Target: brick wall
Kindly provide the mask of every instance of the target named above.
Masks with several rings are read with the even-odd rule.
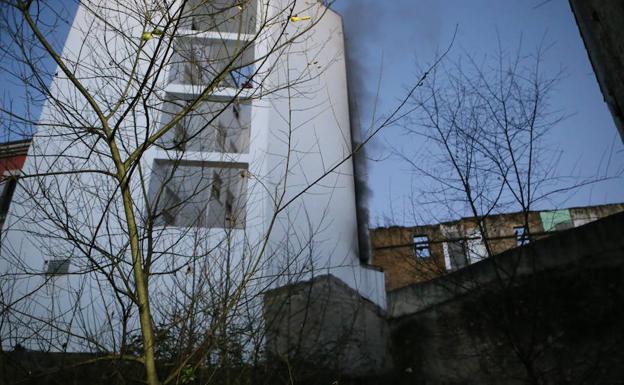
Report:
[[[432,225],[405,227],[396,226],[372,229],[370,233],[373,252],[372,264],[384,269],[387,290],[394,290],[411,284],[428,281],[456,269],[445,255],[444,249],[447,242],[447,255],[450,243],[463,244],[466,255],[477,242],[470,245],[468,239],[479,234],[477,221],[473,218],[465,218],[461,220]],[[532,241],[547,237],[562,229],[577,226],[620,212],[624,211],[624,204],[610,204],[604,205],[573,208],[549,212],[527,212],[528,226]],[[522,227],[526,220],[523,212],[487,216],[483,224],[492,256],[517,247],[517,239],[513,228]],[[413,237],[419,235],[428,236],[430,258],[416,257]],[[541,219],[549,214],[562,214],[554,217],[570,217],[569,223],[560,223],[553,232],[550,228],[554,224],[549,222],[547,230]],[[484,244],[480,253],[486,252]],[[475,262],[471,260],[467,264]]]

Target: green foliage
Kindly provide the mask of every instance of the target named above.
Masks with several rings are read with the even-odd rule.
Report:
[[[180,376],[180,383],[184,385],[188,384],[196,380],[196,376],[195,374],[196,370],[193,366],[189,365],[185,365],[181,371]]]

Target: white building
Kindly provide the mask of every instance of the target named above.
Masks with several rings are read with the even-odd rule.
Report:
[[[106,348],[118,344],[115,325],[125,322],[136,328],[136,322],[125,319],[131,299],[115,297],[133,285],[127,231],[118,185],[108,173],[115,170],[103,129],[92,103],[99,105],[124,159],[140,154],[129,180],[144,258],[150,258],[150,298],[155,316],[171,316],[171,302],[186,308],[185,294],[194,293],[197,282],[216,285],[227,298],[325,274],[332,274],[367,298],[385,309],[384,274],[361,264],[359,257],[351,139],[343,36],[340,16],[316,1],[289,2],[278,0],[232,2],[220,0],[208,7],[192,0],[178,18],[179,4],[167,10],[158,8],[142,10],[101,1],[86,2],[79,7],[61,56],[87,91],[82,91],[59,68],[51,88],[53,98],[47,102],[3,231],[0,262],[3,297],[11,327],[1,331],[5,342],[35,345],[35,341],[55,341],[57,347],[71,343]],[[180,120],[143,152],[141,145],[174,119]],[[131,12],[152,16],[146,25]],[[182,109],[192,110],[179,119]]]

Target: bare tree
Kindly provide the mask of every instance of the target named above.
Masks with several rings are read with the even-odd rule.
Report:
[[[69,22],[69,12],[39,1],[2,1],[2,31],[11,43],[2,47],[6,71],[26,88],[28,97],[44,105],[39,118],[5,100],[1,109],[5,136],[36,134],[2,236],[1,347],[23,345],[45,351],[81,351],[101,353],[75,365],[106,361],[134,362],[144,368],[147,383],[187,383],[208,363],[224,368],[261,359],[263,335],[260,295],[266,288],[312,276],[319,267],[325,268],[328,255],[350,267],[345,250],[322,242],[330,203],[313,212],[299,201],[307,194],[326,195],[328,202],[341,191],[340,176],[348,174],[352,155],[403,112],[406,99],[352,151],[350,141],[329,144],[322,136],[301,144],[301,110],[320,111],[340,122],[330,93],[321,106],[300,103],[325,90],[319,80],[338,59],[328,45],[335,35],[313,35],[329,10],[316,2],[280,1],[80,1],[74,24]],[[265,102],[267,95],[283,114],[271,140],[281,145],[279,154],[249,152],[251,104],[259,111],[273,107]],[[315,175],[305,175],[305,183],[290,180],[309,154],[318,165]],[[56,26],[71,23],[70,39],[62,50],[50,39]],[[329,158],[322,147],[333,145],[344,150]],[[278,160],[274,168],[253,168],[272,157]],[[427,70],[406,96],[413,94],[427,76]],[[49,70],[45,58],[53,60],[56,70]],[[158,362],[170,365],[164,371],[157,368]]]
[[[37,119],[3,105],[6,132],[17,131],[16,122],[37,132],[18,193],[3,245],[3,259],[9,269],[2,277],[16,281],[11,292],[3,290],[3,315],[9,318],[2,342],[33,341],[43,350],[81,349],[113,353],[97,359],[131,359],[144,365],[148,384],[158,384],[157,359],[176,357],[175,366],[163,380],[168,383],[177,381],[182,371],[206,360],[217,349],[221,360],[230,359],[233,329],[244,329],[259,318],[257,297],[270,280],[259,280],[259,273],[266,271],[269,235],[278,221],[278,214],[285,209],[286,176],[274,175],[273,213],[258,237],[237,231],[258,218],[245,218],[243,207],[251,204],[246,194],[265,185],[264,177],[230,161],[223,167],[205,165],[201,159],[188,159],[188,151],[223,152],[222,163],[245,152],[249,144],[250,102],[273,92],[302,92],[322,73],[315,65],[293,74],[284,60],[310,41],[306,35],[322,19],[327,8],[288,1],[272,4],[252,1],[230,2],[80,2],[67,50],[59,51],[49,39],[50,25],[66,22],[56,10],[38,1],[3,2],[3,32],[10,36],[12,45],[4,47],[4,54],[18,64],[11,69],[15,80],[22,80],[32,94],[46,99],[41,118]],[[31,234],[31,249],[47,259],[46,279],[32,287],[33,277],[41,276],[40,269],[24,259],[23,243],[10,242],[11,231]],[[176,347],[168,346],[165,358],[157,331],[178,332]],[[42,58],[51,58],[58,69],[49,87]],[[151,163],[145,155],[162,147],[172,158]],[[46,292],[51,305],[37,310],[32,300]],[[166,87],[173,82],[189,88],[182,98]],[[139,356],[133,354],[131,337],[140,331]],[[250,342],[239,340],[237,349],[247,350]],[[67,282],[59,274],[67,272],[70,261],[72,270]],[[323,41],[316,41],[312,54],[323,48]],[[286,80],[277,80],[279,71],[287,71]],[[235,90],[234,94],[223,94],[224,87]],[[247,190],[250,177],[256,182]],[[213,229],[223,229],[217,236]]]
[[[588,178],[562,177],[556,173],[559,156],[548,136],[550,130],[566,118],[564,112],[555,110],[551,102],[553,91],[562,76],[562,72],[548,73],[544,70],[545,44],[528,56],[520,45],[514,52],[506,52],[500,40],[498,52],[481,60],[467,54],[456,61],[437,67],[412,99],[412,106],[417,109],[404,123],[405,136],[425,143],[420,154],[396,148],[395,153],[405,162],[423,187],[414,190],[410,204],[417,223],[421,220],[424,211],[429,210],[433,217],[469,218],[461,223],[441,226],[442,235],[404,249],[406,254],[418,253],[426,244],[436,249],[438,256],[461,256],[466,260],[456,263],[455,269],[491,257],[509,248],[509,242],[529,243],[543,236],[540,223],[536,223],[531,214],[539,205],[586,185],[599,182],[615,176],[599,176]],[[442,288],[458,295],[472,292],[472,300],[462,315],[482,337],[469,353],[482,358],[483,365],[499,364],[497,373],[534,384],[547,383],[554,370],[551,364],[558,351],[561,324],[557,314],[547,311],[549,305],[541,292],[561,292],[561,287],[549,286],[539,274],[538,257],[532,247],[515,254],[514,260],[493,258],[487,262],[492,268],[493,279],[485,282],[482,275],[467,280],[468,271],[456,280],[452,276],[440,281]],[[435,260],[410,258],[421,280],[446,274],[449,269],[448,262],[441,258]],[[521,229],[518,239],[504,240],[507,235],[493,215],[502,213],[518,213],[514,218]],[[519,363],[520,371],[505,360],[510,356]],[[500,340],[505,342],[505,352],[495,349]],[[470,313],[478,313],[477,320],[469,321]]]

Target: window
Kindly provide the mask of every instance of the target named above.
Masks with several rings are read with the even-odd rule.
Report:
[[[225,211],[225,221],[233,226],[235,225],[236,221],[234,210],[234,195],[229,191],[226,192]]]
[[[180,200],[176,193],[166,186],[163,187],[164,201],[168,203],[163,207],[162,212],[162,218],[165,224],[170,225],[175,225],[176,217],[180,207]]]
[[[245,100],[230,106],[226,102],[216,101],[204,101],[198,104],[181,118],[174,127],[159,139],[157,143],[162,149],[169,151],[206,152],[249,153],[250,130],[252,117],[252,108],[251,101]],[[169,94],[167,100],[163,103],[161,125],[165,125],[188,109],[188,101]]]
[[[254,82],[253,78],[254,72],[254,65],[248,65],[231,71],[230,71],[229,75],[231,79],[232,83],[236,88],[249,89],[254,89]]]
[[[149,194],[151,215],[154,219],[154,224],[159,226],[224,228],[245,228],[245,209],[247,178],[244,177],[246,169],[238,167],[224,167],[200,161],[180,161],[158,160],[154,163],[151,176]]]
[[[46,275],[50,276],[54,276],[68,274],[69,270],[70,260],[68,259],[54,259],[45,262],[46,267]]]
[[[483,237],[479,228],[477,227],[468,233],[467,239],[465,240],[464,245],[468,264],[475,263],[484,259],[488,256],[487,250],[483,241]]]
[[[187,140],[188,142],[187,134],[186,130],[181,123],[179,123],[175,126],[174,131],[174,133],[173,144],[175,148],[176,149],[180,151],[185,151]]]
[[[446,241],[443,244],[443,249],[445,260],[445,266],[448,271],[452,271],[463,268],[469,264],[468,258],[466,238],[457,226],[449,226],[441,225],[441,232]]]
[[[558,210],[546,211],[540,212],[540,217],[544,231],[548,232],[551,231],[559,231],[571,228],[575,227],[574,226],[570,212],[567,208],[562,210]]]
[[[529,243],[529,238],[526,229],[526,227],[522,226],[517,226],[519,227],[514,227],[514,232],[516,240],[516,244],[517,246],[521,246]]]
[[[173,54],[170,61],[169,81],[177,84],[206,86],[213,84],[220,87],[241,88],[246,82],[250,82],[255,70],[254,50],[252,46],[242,48],[233,40],[225,39],[217,42],[189,36],[179,36],[174,41]],[[236,71],[230,71],[228,76],[219,76],[229,68],[236,68]]]
[[[450,270],[455,270],[463,268],[469,264],[466,251],[466,242],[463,240],[456,240],[454,241],[446,242],[444,246],[445,246],[445,253],[447,253],[450,265]]]
[[[181,80],[183,84],[193,84],[191,85],[201,84],[203,80],[202,76],[206,76],[209,79],[209,75],[203,73],[203,65],[197,57],[198,55],[193,51],[184,58],[186,61],[182,66],[182,71]],[[208,83],[210,80],[204,80]]]
[[[429,258],[431,257],[430,253],[430,249],[428,236],[424,235],[417,235],[413,237],[414,250],[416,258]]]
[[[257,0],[190,0],[185,7],[186,14],[183,15],[184,24],[184,28],[189,28],[196,31],[214,31],[224,33],[237,33],[252,34],[256,29]]]
[[[4,181],[0,183],[0,227],[1,227],[8,212],[9,208],[15,189],[17,185],[17,176],[8,176]]]

